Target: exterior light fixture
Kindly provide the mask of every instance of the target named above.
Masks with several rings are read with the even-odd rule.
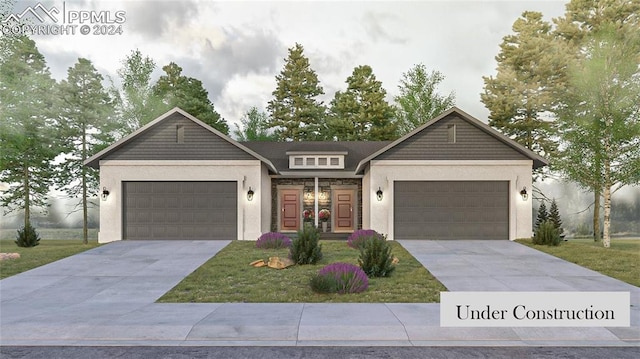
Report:
[[[251,187],[250,187],[247,193],[247,197],[248,201],[252,201],[254,196],[254,192]]]
[[[527,187],[523,187],[523,188],[520,192],[520,194],[522,198],[523,201],[526,201],[528,198],[528,194],[526,188]]]
[[[312,199],[312,193],[311,191],[307,191],[305,194],[305,198],[308,200]]]
[[[109,196],[110,192],[105,188],[107,187],[103,187],[102,194],[101,192],[101,197],[103,201],[106,201],[108,196]]]
[[[383,190],[382,192],[381,187],[378,187],[380,188],[376,191],[377,199],[378,201],[382,201],[383,197]]]
[[[320,192],[319,197],[319,199],[324,200],[326,199],[326,193],[324,192]]]

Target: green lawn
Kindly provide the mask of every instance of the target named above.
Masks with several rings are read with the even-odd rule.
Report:
[[[440,292],[447,289],[438,281],[397,242],[391,242],[393,255],[400,259],[397,267],[390,277],[370,279],[368,291],[356,294],[317,294],[310,289],[309,280],[321,268],[328,263],[341,262],[357,263],[358,251],[347,246],[345,241],[321,241],[324,257],[318,265],[298,265],[281,270],[264,267],[256,268],[249,266],[250,262],[259,259],[267,259],[271,256],[287,257],[288,250],[266,250],[256,249],[254,241],[234,241],[162,297],[158,302],[369,302],[373,303],[412,302],[438,302]]]
[[[82,244],[82,240],[41,240],[38,246],[30,248],[23,248],[16,245],[13,240],[0,240],[0,252],[7,253],[19,253],[21,257],[18,259],[13,259],[0,261],[0,279],[4,278],[35,268],[98,246],[97,240],[91,241],[86,245]]]
[[[531,240],[518,240],[518,242],[568,261],[593,270],[636,286],[640,286],[640,240],[632,239],[612,239],[610,248],[603,248],[602,242],[595,242],[590,239],[571,239],[566,242],[562,242],[560,246],[556,247],[532,244]]]

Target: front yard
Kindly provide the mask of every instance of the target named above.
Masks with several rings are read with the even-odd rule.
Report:
[[[64,258],[99,246],[96,240],[91,241],[86,245],[82,244],[82,240],[46,240],[42,239],[37,247],[27,248],[18,247],[13,240],[0,240],[0,252],[7,253],[20,253],[20,259],[11,259],[0,261],[0,279],[4,278],[35,268]]]
[[[329,302],[356,302],[379,303],[408,302],[439,302],[439,293],[447,289],[437,280],[397,242],[391,242],[393,255],[399,259],[396,269],[390,277],[370,279],[368,291],[356,294],[318,294],[313,292],[309,285],[309,279],[328,263],[340,262],[357,263],[358,251],[348,247],[345,241],[321,241],[323,258],[318,265],[298,265],[280,270],[265,267],[257,268],[249,266],[250,262],[259,259],[267,260],[271,256],[287,257],[288,249],[272,250],[256,249],[254,241],[234,241],[162,297],[159,302]]]
[[[566,242],[561,242],[560,246],[554,247],[542,245],[536,245],[532,244],[531,240],[518,240],[518,242],[524,244],[533,248],[606,275],[636,286],[640,286],[640,240],[634,239],[613,239],[611,243],[611,248],[607,249],[603,247],[601,242],[595,242],[590,239],[571,239]]]

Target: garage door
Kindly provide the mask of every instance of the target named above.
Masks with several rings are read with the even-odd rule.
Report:
[[[187,240],[208,239],[235,239],[237,235],[237,182],[123,182],[123,189],[124,204],[123,209],[123,219],[124,239],[183,239]]]
[[[394,183],[394,239],[509,239],[509,188],[508,181],[403,181]]]

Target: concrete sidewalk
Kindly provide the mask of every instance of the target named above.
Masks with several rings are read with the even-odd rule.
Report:
[[[226,346],[230,345],[293,346],[297,345],[434,346],[640,346],[640,317],[637,304],[640,289],[512,242],[466,241],[402,241],[405,247],[451,290],[571,290],[630,291],[633,302],[631,328],[440,328],[439,323],[439,304],[384,304],[264,303],[163,304],[154,302],[228,243],[217,241],[123,241],[109,244],[0,281],[0,345],[80,345]],[[534,273],[546,272],[542,279]]]

